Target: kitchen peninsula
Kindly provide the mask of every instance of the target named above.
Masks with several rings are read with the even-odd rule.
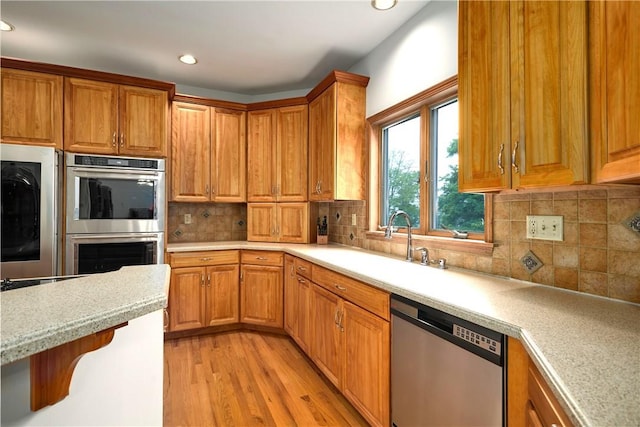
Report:
[[[510,279],[453,268],[444,270],[412,263],[362,250],[331,244],[327,246],[241,242],[175,243],[168,245],[168,253],[221,250],[280,251],[386,291],[402,296],[510,336],[509,342],[519,341],[548,384],[575,426],[631,426],[640,423],[640,408],[637,404],[640,380],[640,355],[637,347],[640,340],[640,305],[548,287],[514,279]]]
[[[119,270],[65,281],[4,292],[0,297],[2,305],[0,354],[2,365],[2,425],[33,425],[37,424],[86,425],[100,423],[114,425],[162,425],[163,331],[164,314],[169,288],[170,268],[166,265],[126,266]],[[87,350],[85,344],[79,345],[81,361],[73,360],[70,367],[73,377],[68,396],[57,403],[32,412],[34,378],[30,375],[36,360],[44,353],[94,337],[102,345]]]

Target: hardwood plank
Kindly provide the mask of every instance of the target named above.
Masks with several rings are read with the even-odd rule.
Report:
[[[327,379],[321,375],[292,340],[286,336],[250,331],[234,331],[213,335],[181,338],[165,342],[164,417],[164,426],[330,426],[343,425],[368,426],[366,422]]]

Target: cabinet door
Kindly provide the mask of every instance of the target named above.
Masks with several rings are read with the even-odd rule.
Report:
[[[168,113],[168,96],[166,91],[128,86],[120,86],[120,139],[119,154],[166,157]]]
[[[325,290],[314,284],[311,287],[311,310],[313,314],[311,325],[312,336],[311,337],[311,357],[317,366],[336,387],[340,388],[341,384],[342,372],[344,360],[341,356],[342,347],[341,342],[342,335],[338,321],[339,310],[341,309],[341,299],[334,294]]]
[[[637,74],[640,70],[640,33],[637,29],[637,24],[640,20],[640,2],[628,1],[589,1],[589,15],[590,125],[590,133],[593,156],[594,181],[599,183],[608,182],[617,182],[640,183],[640,119],[640,78]]]
[[[512,159],[512,188],[525,188],[584,183],[588,182],[586,102],[587,86],[587,66],[586,1],[518,1],[510,2],[512,69],[511,105],[512,113],[511,146],[515,155]]]
[[[511,153],[510,126],[510,67],[509,22],[509,2],[499,1],[461,1],[458,8],[459,18],[459,89],[458,93],[460,110],[459,159],[459,191],[494,191],[510,187],[510,157]]]
[[[277,228],[278,230],[278,241],[290,243],[309,243],[309,224],[308,203],[277,203],[278,215],[277,214],[278,222]]]
[[[205,268],[201,267],[173,268],[171,275],[171,283],[169,295],[169,331],[177,331],[205,327],[204,317],[205,279]]]
[[[244,323],[283,328],[283,272],[282,267],[247,265],[242,265],[241,282],[241,322]]]
[[[297,341],[298,305],[298,285],[294,268],[294,258],[289,255],[285,255],[284,266],[284,329],[293,339]]]
[[[277,241],[277,209],[275,203],[249,203],[247,206],[247,241],[254,241],[273,242]]]
[[[302,202],[307,200],[308,172],[308,109],[306,105],[281,108],[277,110],[277,141],[278,153],[276,169],[279,175],[276,186],[278,202]]]
[[[296,278],[297,286],[297,315],[296,342],[308,356],[310,353],[311,328],[310,323],[311,316],[310,312],[311,306],[311,282],[297,274]]]
[[[66,150],[77,152],[100,154],[117,154],[120,139],[118,127],[118,86],[113,84],[73,78],[65,78],[65,138],[64,145]]]
[[[212,138],[212,159],[211,163],[212,183],[212,200],[219,202],[246,202],[246,112],[215,108],[212,112],[211,122]]]
[[[52,146],[62,149],[62,77],[40,73],[3,68],[1,74],[2,117],[1,142],[8,142]]]
[[[210,185],[210,107],[193,104],[174,102],[172,106],[172,136],[171,201],[178,201],[203,202],[209,201]]]
[[[388,426],[390,417],[389,406],[390,398],[389,394],[390,386],[390,335],[389,322],[378,317],[344,300],[342,312],[342,320],[344,339],[344,349],[342,362],[345,366],[342,390],[344,394],[372,426]]]
[[[335,147],[336,143],[336,84],[333,84],[309,104],[309,201],[333,200]]]
[[[207,268],[207,288],[205,306],[205,325],[210,326],[239,323],[239,265],[224,265]]]
[[[252,202],[269,202],[276,201],[277,187],[277,170],[276,117],[276,110],[252,111],[248,113],[247,158],[247,201]]]

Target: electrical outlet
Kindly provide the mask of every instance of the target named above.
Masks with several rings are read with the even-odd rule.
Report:
[[[543,216],[526,216],[526,237],[530,239],[548,240],[557,241],[563,241],[563,216],[558,216],[545,215]]]
[[[184,224],[190,224],[192,223],[192,219],[191,214],[187,214],[189,213],[185,214],[184,215]]]
[[[357,225],[357,216],[356,214],[352,214],[352,225],[355,226]]]

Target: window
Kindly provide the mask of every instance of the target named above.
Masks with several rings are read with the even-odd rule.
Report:
[[[369,119],[372,129],[372,164],[371,175],[380,182],[371,193],[371,229],[376,230],[387,225],[390,215],[397,210],[404,210],[409,216],[415,234],[451,237],[453,230],[469,233],[469,238],[490,241],[485,235],[485,195],[458,192],[458,142],[459,110],[456,79],[454,78]],[[393,225],[401,229],[405,226],[405,222],[396,220]]]

